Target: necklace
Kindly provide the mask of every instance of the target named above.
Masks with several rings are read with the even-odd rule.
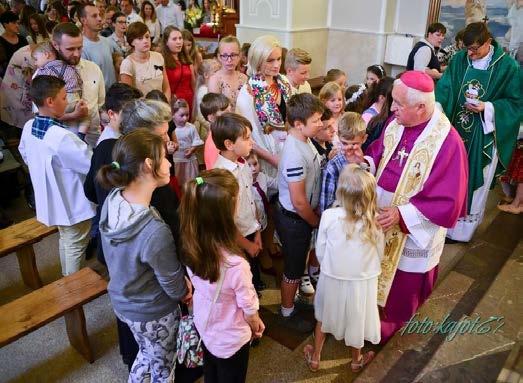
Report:
[[[275,100],[277,99],[279,94],[279,89],[278,84],[276,81],[272,81],[274,82],[270,85],[269,86],[269,92],[271,95]]]
[[[402,167],[403,165],[403,161],[408,157],[409,153],[407,152],[406,151],[406,138],[404,138],[402,147],[401,148],[396,154],[394,160],[399,160],[399,166]]]

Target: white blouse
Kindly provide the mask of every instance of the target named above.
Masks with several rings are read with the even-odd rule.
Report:
[[[161,31],[161,27],[158,18],[153,23],[153,21],[149,19],[144,22],[147,26],[150,32],[152,43],[152,44],[157,45],[158,45],[160,39]]]

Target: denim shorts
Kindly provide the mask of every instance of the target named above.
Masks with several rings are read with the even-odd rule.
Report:
[[[275,211],[275,224],[278,235],[282,243],[282,250],[284,258],[284,278],[294,281],[299,281],[304,272],[305,265],[311,242],[312,228],[309,224],[295,213],[286,210],[277,203]]]

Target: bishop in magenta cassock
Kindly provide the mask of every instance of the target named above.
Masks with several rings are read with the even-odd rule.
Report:
[[[386,234],[386,246],[378,288],[378,303],[383,307],[381,322],[381,338],[384,343],[411,317],[432,292],[437,278],[439,261],[443,248],[447,230],[455,225],[459,217],[466,214],[466,204],[468,169],[467,154],[462,140],[443,112],[435,107],[433,80],[423,72],[407,71],[395,82],[392,93],[393,101],[391,109],[395,117],[384,130],[379,139],[372,143],[366,153],[365,159],[376,174],[379,212],[378,220]]]

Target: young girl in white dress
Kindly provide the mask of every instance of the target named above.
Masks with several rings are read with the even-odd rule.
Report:
[[[325,210],[321,218],[316,245],[316,255],[322,268],[316,290],[314,304],[317,323],[314,334],[314,345],[306,345],[303,352],[310,371],[318,371],[322,348],[328,332],[338,340],[344,340],[346,345],[350,347],[352,356],[351,371],[358,372],[374,358],[374,352],[361,353],[365,339],[376,345],[380,340],[380,321],[377,303],[378,276],[381,272],[380,262],[384,252],[384,236],[376,220],[377,211],[376,182],[373,176],[357,164],[350,164],[345,167],[340,176],[336,193],[337,201],[334,206],[339,206]]]
[[[171,138],[173,141],[177,140],[179,145],[178,149],[173,154],[173,159],[175,170],[175,175],[180,186],[184,186],[185,182],[194,178],[199,174],[198,161],[195,153],[198,148],[204,144],[197,131],[194,125],[188,122],[189,118],[189,105],[184,99],[177,99],[172,105],[173,120],[175,124],[175,128]]]

